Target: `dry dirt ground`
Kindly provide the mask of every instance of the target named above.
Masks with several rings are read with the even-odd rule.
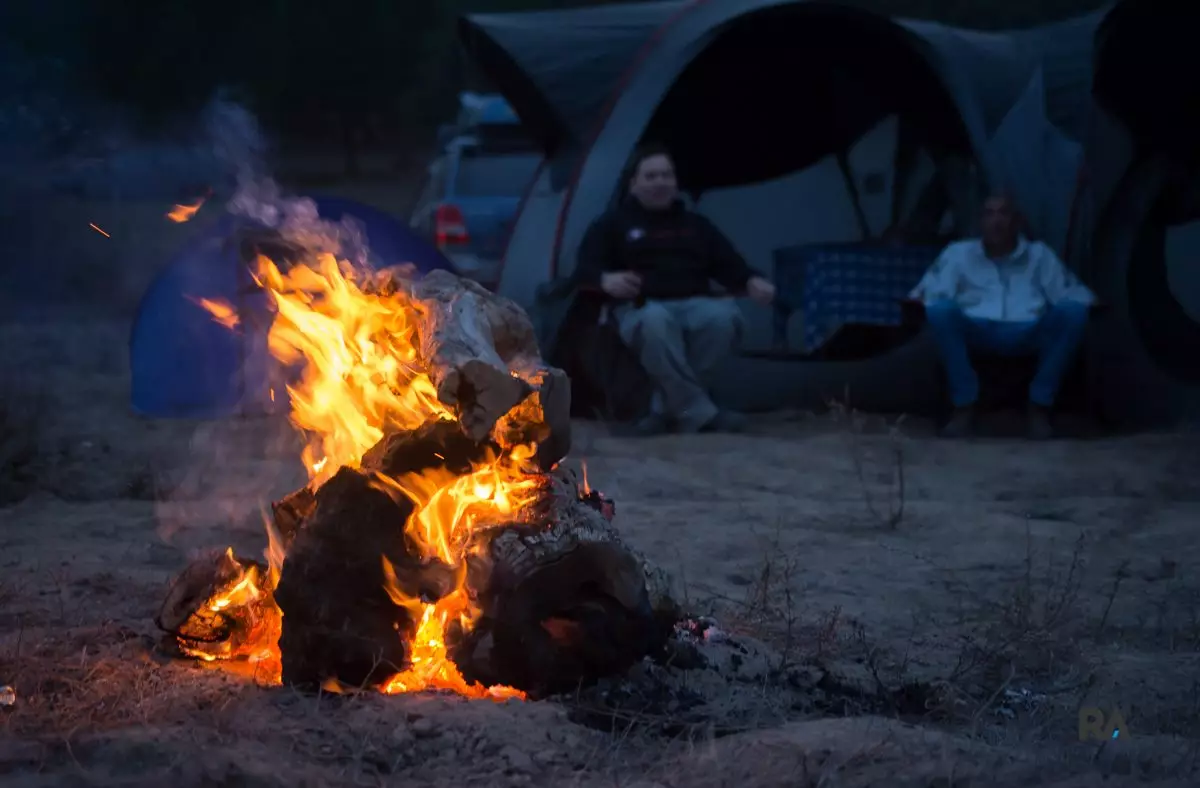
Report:
[[[229,544],[253,554],[263,548],[259,506],[297,485],[296,446],[285,425],[261,420],[216,424],[146,422],[129,414],[125,321],[58,318],[1,327],[0,411],[0,683],[13,686],[16,701],[0,710],[0,781],[6,786],[164,786],[518,785],[662,787],[1090,785],[1142,783],[1194,785],[1200,772],[1200,539],[1200,440],[1188,433],[1031,445],[1016,441],[940,442],[923,426],[845,413],[761,417],[750,435],[618,439],[596,424],[579,424],[574,461],[586,461],[590,482],[617,500],[617,520],[629,541],[675,573],[693,611],[714,614],[723,629],[767,643],[772,675],[725,687],[742,711],[737,724],[671,725],[670,714],[580,714],[581,701],[494,704],[432,694],[390,697],[305,695],[158,655],[153,618],[168,581],[194,550]],[[1128,723],[1116,741],[1079,741],[1079,709],[1120,710]],[[778,676],[799,670],[826,677],[812,688],[826,700],[781,706]]]

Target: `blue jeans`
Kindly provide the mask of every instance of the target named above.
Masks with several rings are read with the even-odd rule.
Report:
[[[956,302],[944,300],[926,306],[927,321],[938,345],[947,376],[953,405],[960,408],[975,403],[979,395],[979,380],[969,358],[969,349],[977,349],[996,354],[1017,356],[1035,353],[1040,361],[1029,389],[1029,400],[1046,408],[1053,404],[1063,379],[1083,339],[1089,316],[1089,306],[1075,301],[1060,301],[1047,310],[1038,321],[1018,322],[986,320],[967,317]]]

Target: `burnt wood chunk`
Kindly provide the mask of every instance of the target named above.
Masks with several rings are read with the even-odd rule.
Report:
[[[290,545],[303,520],[311,514],[315,506],[315,495],[311,488],[306,486],[289,494],[279,501],[272,503],[272,520],[285,548]]]
[[[210,659],[239,659],[253,657],[272,645],[279,632],[279,614],[273,599],[266,565],[259,562],[236,558],[230,549],[210,552],[193,561],[171,584],[155,621],[156,625],[169,636],[167,646],[191,656]]]
[[[664,647],[677,615],[661,574],[622,541],[614,527],[596,509],[574,495],[558,495],[546,514],[548,520],[531,527],[517,525],[480,534],[467,579],[483,611],[474,628],[459,641],[454,658],[468,681],[513,686],[536,698],[567,691],[602,677],[619,674]]]
[[[353,687],[376,686],[408,667],[409,644],[418,623],[409,609],[395,601],[387,588],[391,583],[384,561],[394,574],[395,589],[407,599],[436,600],[454,588],[454,570],[443,563],[423,557],[404,531],[415,504],[379,476],[396,477],[442,467],[460,475],[487,456],[491,447],[468,439],[453,421],[427,423],[417,430],[389,434],[366,454],[359,469],[343,468],[317,490],[312,511],[301,525],[287,553],[275,596],[284,618],[280,643],[283,682],[306,687],[318,686],[331,678]]]
[[[318,490],[314,510],[304,522],[289,549],[275,594],[284,619],[279,643],[284,683],[315,689],[331,678],[354,687],[376,686],[405,667],[408,657],[407,642],[415,632],[415,623],[406,610],[394,604],[385,587],[383,557],[402,566],[408,559],[402,534],[404,523],[412,510],[411,505],[377,487],[367,475],[344,467]]]

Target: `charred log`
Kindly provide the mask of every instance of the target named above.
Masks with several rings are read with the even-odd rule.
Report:
[[[465,435],[455,422],[443,420],[429,423],[413,431],[388,433],[373,447],[364,454],[360,466],[365,474],[380,474],[393,478],[438,468],[447,470],[457,475],[467,474],[478,464],[485,461],[498,452],[498,445],[487,440],[477,440]]]
[[[311,488],[306,486],[299,489],[272,504],[272,519],[279,536],[285,549],[290,545],[305,518],[311,515],[317,501]]]
[[[303,687],[315,687],[332,678],[354,687],[374,687],[408,666],[408,646],[418,622],[388,594],[383,558],[394,571],[398,590],[410,598],[435,600],[453,587],[453,570],[441,563],[422,560],[418,550],[404,535],[405,523],[415,508],[410,500],[380,482],[378,474],[394,476],[441,467],[460,473],[468,469],[472,461],[485,457],[488,447],[468,440],[453,422],[430,423],[415,431],[389,435],[365,456],[361,470],[344,468],[317,490],[312,511],[304,520],[290,546],[275,596],[284,618],[280,641],[283,682]]]
[[[535,527],[518,526],[482,533],[479,557],[471,562],[467,581],[476,593],[482,614],[472,630],[459,641],[454,658],[467,680],[517,687],[535,698],[567,691],[602,677],[618,674],[664,647],[676,617],[669,593],[655,569],[621,541],[615,529],[596,507],[571,495],[555,499],[548,523]]]
[[[164,644],[172,651],[178,651],[190,656],[213,659],[237,659],[251,657],[273,644],[280,627],[279,613],[271,594],[265,564],[236,558],[231,549],[209,553],[194,561],[173,581],[155,621],[156,625],[167,634]]]
[[[415,624],[403,609],[398,609],[386,593],[381,555],[398,562],[404,560],[403,542],[397,535],[412,509],[372,484],[368,477],[355,470],[343,468],[317,492],[315,509],[302,525],[289,549],[275,596],[284,617],[280,643],[283,682],[307,688],[316,688],[329,678],[354,686],[370,686],[381,682],[405,666],[408,655],[406,643],[415,631]]]

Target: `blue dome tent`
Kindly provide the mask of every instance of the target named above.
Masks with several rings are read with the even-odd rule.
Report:
[[[130,335],[131,399],[133,410],[144,416],[203,419],[271,412],[276,401],[282,406],[284,398],[273,395],[265,337],[270,320],[269,297],[255,286],[247,266],[246,239],[261,238],[263,228],[249,219],[228,215],[185,247],[145,291]],[[442,254],[398,220],[370,206],[339,198],[312,197],[321,219],[337,222],[348,216],[362,227],[374,266],[382,267],[411,262],[421,272],[452,267]],[[234,304],[243,323],[237,331],[224,327],[199,303],[202,298]]]

